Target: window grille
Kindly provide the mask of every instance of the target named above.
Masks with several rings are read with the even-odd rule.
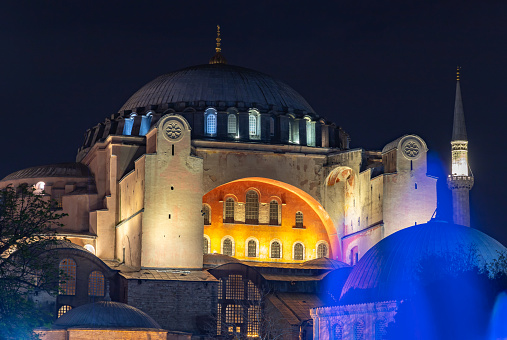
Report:
[[[249,117],[249,135],[252,136],[257,136],[257,115],[253,114],[250,114]]]
[[[257,245],[255,241],[254,240],[250,240],[248,243],[248,257],[256,257],[257,255]]]
[[[277,259],[281,258],[281,247],[279,242],[277,241],[273,241],[271,245],[271,258]]]
[[[241,275],[229,275],[229,276],[226,282],[226,299],[244,300],[244,283]]]
[[[64,305],[60,307],[58,311],[58,318],[62,316],[64,314],[72,309],[72,307],[68,305]]]
[[[248,283],[248,300],[255,301],[256,301],[260,300],[261,296],[260,297],[260,292],[259,290],[251,280],[249,280]]]
[[[217,122],[216,111],[213,109],[207,109],[206,112],[205,120],[206,134],[212,136],[216,135],[217,131]]]
[[[317,258],[321,258],[329,256],[328,255],[327,245],[323,243],[322,243],[318,245],[317,250]]]
[[[222,327],[222,305],[219,303],[218,302],[217,309],[217,335],[221,335]]]
[[[243,323],[243,306],[239,305],[228,305],[226,308],[226,323],[228,324],[230,323],[239,324]]]
[[[246,198],[245,217],[245,222],[248,224],[258,224],[259,210],[259,200],[257,192],[256,192],[252,190],[247,192]]]
[[[236,134],[237,132],[237,119],[235,114],[229,114],[228,117],[228,134]]]
[[[234,223],[235,215],[234,217],[235,209],[235,202],[233,198],[228,198],[226,199],[225,210],[225,223]]]
[[[203,250],[203,254],[208,254],[209,252],[209,242],[207,238],[204,238]]]
[[[386,330],[387,326],[386,324],[386,320],[382,319],[381,320],[377,320],[375,323],[375,340],[383,340],[386,334],[387,334]]]
[[[294,246],[294,259],[297,260],[304,260],[304,248],[302,244],[300,243],[296,243]]]
[[[218,298],[219,300],[222,299],[222,292],[224,284],[224,279],[222,278],[220,278],[218,288]]]
[[[278,219],[279,207],[278,203],[276,200],[272,200],[270,203],[270,215],[269,213],[270,220],[270,224],[273,225],[278,225],[279,223]]]
[[[363,340],[364,338],[364,327],[363,323],[359,322],[356,322],[354,325],[354,340]]]
[[[295,218],[296,221],[295,226],[297,228],[303,228],[303,213],[301,212],[297,212]]]
[[[223,241],[223,254],[225,255],[232,256],[233,254],[232,247],[232,243],[231,239],[228,238]]]
[[[339,325],[335,325],[334,332],[334,339],[337,340],[342,340],[343,338],[343,329],[342,325],[338,324]]]
[[[204,225],[211,225],[210,218],[210,210],[209,206],[205,205],[204,204],[202,209],[203,213]]]
[[[104,296],[104,278],[103,274],[99,271],[94,271],[89,275],[88,284],[88,295],[91,296],[97,296],[99,297]]]
[[[247,336],[250,337],[259,337],[260,330],[260,326],[261,312],[260,306],[252,306],[248,307],[248,313]]]
[[[76,291],[76,262],[72,259],[68,258],[62,260],[59,265],[59,269],[63,275],[60,279],[60,285],[59,283],[60,291],[60,295],[75,295]]]

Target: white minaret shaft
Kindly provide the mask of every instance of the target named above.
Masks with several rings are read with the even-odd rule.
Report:
[[[457,79],[455,103],[452,139],[451,143],[452,149],[452,161],[451,174],[448,178],[448,185],[452,192],[453,206],[453,222],[461,225],[470,226],[469,192],[473,186],[474,182],[474,177],[469,173],[468,154],[468,144],[463,107],[461,94],[459,73],[461,68],[457,69]]]

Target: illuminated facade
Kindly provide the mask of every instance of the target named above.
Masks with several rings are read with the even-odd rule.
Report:
[[[310,308],[319,306],[318,298],[307,298],[315,304],[305,309],[307,314],[291,317],[279,306],[290,305],[291,293],[317,294],[320,280],[331,270],[357,264],[366,252],[381,240],[401,229],[429,221],[436,208],[436,179],[427,174],[426,143],[419,136],[407,134],[389,143],[379,152],[350,147],[348,134],[341,128],[317,114],[301,95],[285,83],[253,70],[227,64],[219,46],[209,64],[194,66],[158,77],[133,94],[119,111],[87,131],[75,163],[58,164],[21,170],[5,177],[0,183],[0,187],[27,183],[57,202],[56,208],[69,215],[62,221],[66,226],[61,234],[96,256],[97,265],[110,267],[111,273],[91,267],[84,274],[67,262],[78,274],[94,278],[93,282],[57,298],[56,307],[61,313],[88,302],[74,297],[85,291],[93,292],[95,301],[104,296],[104,283],[115,275],[111,298],[136,307],[152,316],[163,328],[200,334],[204,332],[197,319],[203,315],[217,314],[235,319],[231,332],[252,333],[258,326],[252,323],[247,311],[227,314],[228,302],[221,302],[218,293],[230,274],[210,274],[210,267],[240,263],[249,268],[238,270],[242,284],[255,283],[290,295],[269,298],[291,329],[300,329]],[[173,316],[168,312],[177,309],[178,315]],[[166,292],[162,298],[156,291]]]

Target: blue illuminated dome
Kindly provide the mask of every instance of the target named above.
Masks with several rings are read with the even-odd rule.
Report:
[[[502,252],[506,252],[507,248],[491,237],[475,229],[439,221],[431,221],[425,224],[418,225],[401,230],[380,241],[365,254],[353,269],[343,287],[341,296],[340,303],[357,303],[396,300],[410,297],[417,289],[430,282],[423,282],[428,278],[419,279],[419,273],[422,265],[430,262],[438,268],[443,268],[456,273],[470,270],[476,267],[480,268],[498,258]]]

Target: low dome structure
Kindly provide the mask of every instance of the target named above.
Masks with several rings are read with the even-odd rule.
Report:
[[[487,264],[498,258],[501,253],[507,252],[507,248],[491,237],[475,229],[445,222],[432,220],[428,223],[414,226],[401,230],[380,241],[365,254],[351,272],[343,288],[340,300],[340,304],[376,302],[403,299],[411,296],[417,289],[428,283],[419,281],[418,275],[425,260],[432,261],[439,261],[439,268],[446,267],[457,273],[470,270],[474,267],[482,268]]]
[[[350,267],[349,265],[341,261],[330,259],[326,257],[320,257],[322,258],[317,258],[312,260],[306,261],[305,262],[300,264],[301,267],[322,268],[323,269],[338,269],[346,267]]]
[[[136,111],[138,107],[149,108],[154,105],[184,102],[191,106],[199,106],[198,102],[203,101],[208,106],[218,106],[219,102],[223,102],[227,106],[236,106],[239,101],[248,106],[255,106],[261,109],[269,110],[274,105],[280,110],[287,108],[311,114],[315,112],[305,99],[291,87],[283,82],[260,72],[245,68],[221,63],[192,66],[160,76],[144,86],[131,96],[119,111],[130,110]]]
[[[84,305],[71,310],[62,315],[54,324],[55,328],[76,328],[74,327],[99,329],[106,328],[144,328],[161,329],[160,325],[148,315],[142,311],[129,305],[117,302],[109,301],[101,301]]]

